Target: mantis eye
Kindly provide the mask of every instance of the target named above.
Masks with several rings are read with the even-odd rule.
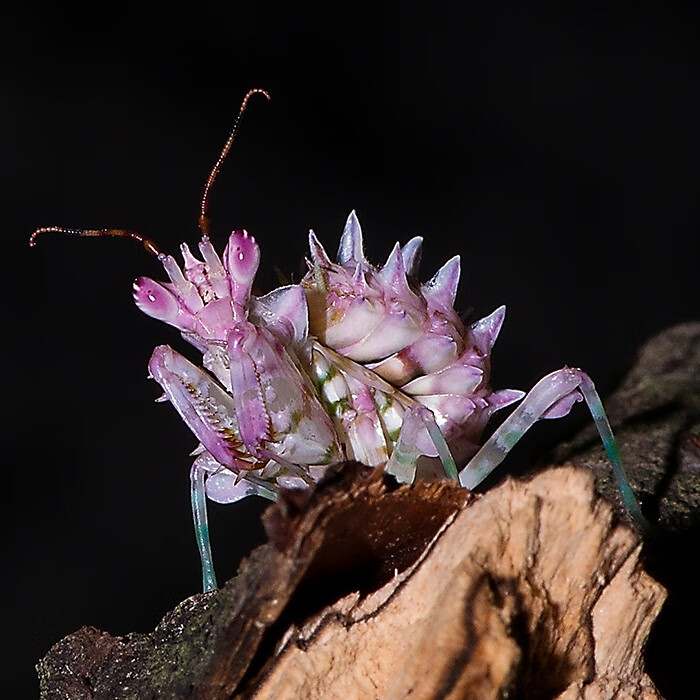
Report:
[[[154,318],[179,327],[178,319],[180,307],[176,295],[161,284],[147,277],[138,277],[133,284],[133,294],[136,305],[145,313]]]
[[[260,262],[260,251],[255,239],[244,230],[232,232],[224,253],[224,263],[235,285],[248,292],[251,287]]]

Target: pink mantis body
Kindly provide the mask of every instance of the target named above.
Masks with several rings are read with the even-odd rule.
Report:
[[[383,268],[376,268],[364,258],[361,228],[354,212],[349,215],[334,263],[311,231],[309,271],[300,284],[281,287],[259,298],[251,293],[260,258],[259,246],[246,231],[233,231],[221,258],[208,238],[207,194],[236,133],[238,120],[207,182],[200,217],[200,261],[182,244],[183,267],[138,235],[124,231],[72,231],[55,227],[34,232],[55,231],[85,235],[122,235],[138,239],[162,261],[169,283],[138,277],[133,288],[135,303],[146,314],[176,327],[203,355],[200,368],[168,346],[157,346],[149,363],[149,371],[200,443],[191,472],[193,514],[206,591],[216,587],[209,541],[205,497],[226,504],[254,494],[275,500],[280,488],[308,488],[321,479],[329,465],[351,458],[370,466],[382,465],[401,482],[449,477],[472,489],[482,481],[537,419],[565,416],[576,402],[586,399],[612,462],[626,506],[640,522],[645,522],[623,471],[616,444],[592,381],[582,370],[563,368],[543,377],[527,395],[517,390],[490,389],[490,354],[504,319],[505,307],[466,327],[453,308],[460,272],[459,256],[451,259],[425,284],[416,277],[422,239],[414,237],[402,247],[397,243]],[[479,440],[492,413],[521,399],[521,403],[482,447]]]

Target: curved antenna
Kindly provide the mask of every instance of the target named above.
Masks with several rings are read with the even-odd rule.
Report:
[[[198,224],[203,237],[209,237],[209,232],[210,222],[208,214],[208,205],[210,190],[229,151],[236,136],[240,123],[242,117],[246,109],[249,99],[255,94],[263,94],[269,101],[270,97],[268,92],[262,89],[252,89],[245,96],[242,102],[237,116],[232,129],[219,156],[214,165],[207,179],[202,196]]]
[[[163,255],[155,243],[149,239],[136,232],[120,229],[75,229],[56,226],[37,228],[30,237],[29,242],[29,246],[35,246],[37,236],[46,233],[58,233],[66,235],[84,236],[87,237],[94,236],[98,237],[105,236],[123,237],[130,238],[142,244],[147,251],[156,257],[160,259]]]

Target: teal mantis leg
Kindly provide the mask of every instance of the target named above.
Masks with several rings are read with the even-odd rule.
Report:
[[[232,503],[249,496],[256,495],[274,502],[277,498],[277,493],[268,481],[254,474],[248,473],[237,474],[231,471],[225,470],[209,455],[200,455],[193,465],[190,473],[191,483],[191,498],[195,535],[202,565],[203,591],[208,592],[217,588],[210,542],[206,502],[208,498],[218,503]],[[220,482],[214,486],[214,493],[207,496],[205,485],[210,477]],[[220,480],[222,476],[226,477],[223,484]],[[211,469],[213,465],[214,474]]]
[[[217,583],[213,565],[206,504],[205,481],[206,470],[195,461],[190,472],[191,488],[191,501],[196,541],[201,559],[202,569],[203,591],[208,592],[217,589]]]
[[[431,438],[436,448],[446,474],[449,479],[458,480],[459,476],[456,464],[445,438],[442,432],[436,422],[433,413],[427,409],[425,409],[420,412],[421,419]]]
[[[581,381],[580,390],[588,406],[612,466],[624,505],[635,520],[646,532],[652,528],[642,513],[638,502],[630,485],[622,463],[619,447],[613,433],[601,400],[590,377],[581,371]]]
[[[499,465],[506,455],[532,425],[541,418],[552,418],[566,415],[574,403],[581,400],[581,393],[589,408],[613,468],[624,505],[638,524],[645,530],[649,530],[650,526],[642,513],[638,502],[632,490],[621,461],[619,449],[598,394],[590,377],[579,369],[564,368],[547,375],[537,383],[513,412],[501,425],[458,475],[462,486],[471,489],[477,486]]]
[[[458,471],[455,462],[444,436],[436,422],[433,413],[425,407],[417,405],[407,410],[404,416],[401,432],[385,470],[396,477],[397,481],[404,483],[412,483],[415,477],[417,460],[423,453],[416,443],[416,436],[426,429],[436,449],[446,474],[448,478],[458,480]]]

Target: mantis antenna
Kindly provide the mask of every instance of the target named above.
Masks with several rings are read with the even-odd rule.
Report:
[[[44,233],[58,233],[66,235],[84,236],[88,237],[93,236],[99,237],[104,236],[110,236],[130,238],[142,244],[146,251],[160,259],[163,254],[153,241],[136,232],[127,230],[106,228],[102,229],[76,229],[57,226],[37,228],[30,237],[29,244],[32,247],[36,245],[36,237]]]
[[[244,98],[231,131],[206,181],[200,205],[200,212],[198,222],[203,237],[208,238],[210,221],[208,214],[209,195],[213,184],[228,154],[237,134],[241,120],[250,99],[254,94],[263,94],[269,101],[270,95],[265,90],[257,88],[249,91]],[[56,226],[37,228],[30,237],[29,246],[36,246],[36,238],[40,235],[46,233],[58,233],[66,235],[103,237],[101,236],[109,236],[130,238],[142,244],[147,251],[159,259],[163,259],[164,255],[153,241],[134,231],[110,228],[96,229],[79,229]]]
[[[263,94],[268,100],[271,99],[269,93],[262,89],[257,88],[249,91],[244,98],[242,102],[237,116],[231,131],[206,181],[200,205],[199,223],[199,227],[203,237],[209,237],[210,220],[208,214],[208,207],[210,191],[223,163],[227,156],[237,134],[241,120],[250,99],[254,94]]]

